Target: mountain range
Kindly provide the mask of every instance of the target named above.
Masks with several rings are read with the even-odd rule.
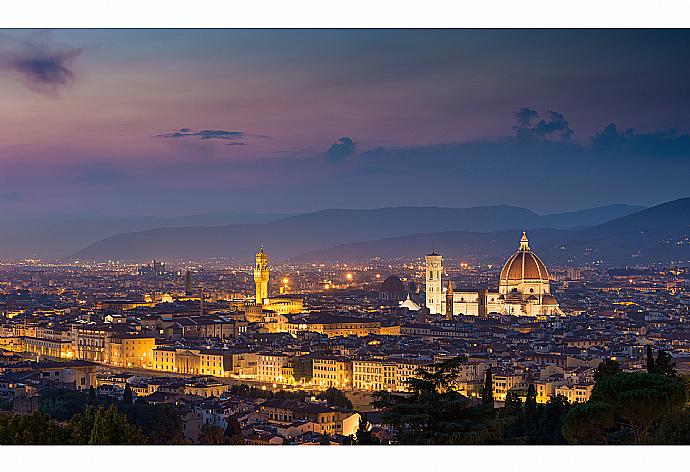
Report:
[[[586,228],[560,229],[535,229],[528,232],[531,246],[548,264],[577,265],[598,261],[611,265],[641,264],[678,262],[687,264],[690,260],[690,198],[685,198],[642,210]],[[517,248],[520,235],[516,230],[485,233],[455,231],[436,233],[424,233],[357,243],[351,243],[305,253],[295,258],[296,262],[320,262],[367,260],[377,257],[384,259],[409,258],[411,254],[424,255],[432,246],[446,257],[485,263],[500,263]]]
[[[373,257],[408,258],[426,254],[434,244],[441,250],[479,259],[503,258],[513,250],[523,228],[528,229],[547,259],[571,260],[570,249],[593,252],[585,243],[598,235],[597,228],[602,227],[603,234],[619,220],[631,245],[636,241],[629,234],[644,221],[655,218],[654,209],[627,205],[614,205],[565,213],[540,215],[521,207],[500,205],[465,208],[417,207],[397,207],[368,210],[333,209],[281,218],[261,223],[246,223],[215,226],[192,226],[157,228],[114,235],[91,244],[72,255],[74,259],[95,260],[147,260],[153,258],[166,260],[220,258],[249,261],[259,245],[264,244],[272,261],[294,260],[298,261],[367,259]],[[625,227],[627,217],[642,214],[630,228]],[[690,199],[678,200],[677,206],[690,208]],[[617,252],[607,246],[620,259],[626,252],[627,245]],[[684,228],[680,224],[667,234],[675,234]],[[668,253],[673,258],[675,251]]]
[[[118,218],[56,217],[28,220],[0,220],[0,258],[36,258],[57,259],[64,258],[92,243],[116,234],[139,231],[160,227],[215,226],[233,224],[254,224],[263,223],[288,216],[284,214],[264,214],[228,211],[168,217],[126,217]]]

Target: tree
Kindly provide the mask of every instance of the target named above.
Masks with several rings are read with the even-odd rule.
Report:
[[[673,357],[668,351],[662,350],[658,350],[656,360],[654,364],[654,373],[671,377],[675,377],[676,375],[675,362],[672,361]]]
[[[486,406],[493,408],[494,404],[493,392],[493,388],[492,371],[490,365],[485,373],[484,385],[482,393],[482,404]]]
[[[501,442],[502,430],[502,423],[494,419],[493,408],[473,407],[468,398],[458,392],[458,380],[463,359],[455,358],[443,362],[432,364],[418,370],[406,383],[409,394],[400,394],[382,391],[375,394],[374,407],[382,410],[382,422],[390,426],[393,433],[393,442],[401,444],[495,444]]]
[[[199,443],[203,445],[219,445],[226,444],[226,438],[223,430],[217,426],[213,425],[202,425],[201,432],[199,438]]]
[[[320,439],[320,445],[326,445],[326,446],[330,445],[330,440],[327,434],[323,433]]]
[[[503,429],[503,438],[507,443],[511,444],[516,442],[520,443],[524,441],[524,430],[525,424],[522,400],[516,391],[512,390],[507,392],[504,407],[499,414],[505,423]]]
[[[545,405],[540,408],[538,426],[533,442],[536,444],[568,444],[562,433],[562,426],[564,418],[571,406],[567,399],[561,395],[555,395],[550,398]]]
[[[129,423],[125,415],[118,411],[114,404],[107,408],[88,406],[83,414],[77,415],[69,422],[72,444],[113,445],[127,445],[146,444],[146,439],[139,428]]]
[[[331,387],[326,390],[318,394],[317,398],[328,401],[326,402],[330,405],[348,410],[352,410],[353,406],[351,402],[344,393],[340,390],[334,387]]]
[[[536,390],[534,384],[529,384],[526,397],[524,408],[525,428],[525,432],[530,442],[534,442],[536,438],[538,427],[538,418],[537,409]]]
[[[133,402],[133,396],[130,384],[129,383],[125,383],[124,394],[123,392],[122,400],[124,404],[131,405]]]
[[[606,359],[601,362],[594,373],[593,377],[595,382],[599,382],[605,378],[624,372],[623,371],[619,363],[615,360],[610,359]]]
[[[647,373],[651,374],[655,373],[655,366],[653,352],[652,347],[651,345],[647,345],[646,350],[646,365]]]
[[[96,392],[93,386],[90,386],[89,391],[89,404],[95,404],[95,403],[97,399]]]
[[[227,426],[225,431],[226,443],[233,445],[243,445],[245,442],[242,432],[241,426],[238,420],[233,415],[229,415],[227,421]]]
[[[182,420],[175,407],[169,404],[148,404],[139,397],[133,405],[121,405],[124,413],[130,423],[140,428],[147,439],[147,443],[152,444],[184,444],[183,425]]]
[[[69,444],[69,437],[66,431],[59,424],[44,413],[36,412],[30,415],[13,415],[6,413],[0,413],[0,445],[52,445]]]
[[[649,442],[653,437],[652,432],[665,419],[677,413],[685,404],[687,396],[686,385],[681,379],[658,374],[622,373],[604,379],[597,383],[588,402],[574,407],[566,415],[563,426],[563,434],[569,443],[595,444],[624,443],[641,444]]]
[[[361,414],[359,420],[358,428],[355,434],[354,444],[359,445],[376,445],[380,444],[379,439],[372,434],[371,429],[371,425],[366,414]]]

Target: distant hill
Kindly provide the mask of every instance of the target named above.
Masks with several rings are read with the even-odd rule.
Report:
[[[590,261],[603,260],[613,264],[652,263],[659,262],[690,261],[690,198],[684,198],[656,206],[579,231],[566,238],[562,246],[566,249],[554,248],[554,253],[561,253],[561,261],[565,258],[575,261]]]
[[[659,262],[690,261],[690,197],[639,211],[589,228],[576,230],[532,229],[527,228],[531,246],[548,263],[575,265],[598,261],[613,265],[644,264]],[[376,257],[391,259],[400,258],[423,257],[432,245],[447,257],[485,263],[499,263],[517,248],[519,235],[516,231],[484,233],[454,231],[454,232],[428,233],[346,244],[308,252],[294,258],[294,262],[367,260]]]
[[[214,226],[232,224],[263,223],[288,216],[284,214],[264,214],[229,211],[169,217],[94,218],[76,218],[72,219],[56,218],[37,220],[0,220],[0,258],[61,258],[66,257],[95,241],[117,234],[163,227],[200,226]]]
[[[501,264],[517,249],[522,232],[516,228],[512,230],[490,233],[455,231],[436,233],[425,233],[365,242],[353,243],[308,252],[290,260],[297,263],[351,261],[367,261],[378,257],[384,260],[422,258],[433,249],[447,258],[458,259],[472,263]],[[536,243],[535,251],[541,255],[540,248],[551,248],[572,233],[572,230],[537,229],[528,231],[529,238]]]
[[[233,258],[244,261],[249,260],[259,244],[264,244],[273,260],[282,260],[311,251],[348,243],[403,236],[425,232],[431,233],[452,231],[493,232],[545,226],[546,221],[557,227],[568,227],[568,219],[557,214],[542,216],[523,208],[504,205],[458,209],[435,207],[399,207],[365,210],[330,209],[281,219],[261,224],[242,224],[206,227],[161,228],[116,235],[97,242],[74,254],[74,259],[97,260],[116,259],[121,260],[172,259],[187,258],[198,259],[218,257]],[[617,205],[609,209],[595,209],[572,212],[572,219],[579,228],[585,222],[600,222],[612,214],[620,215],[635,211],[636,207]]]

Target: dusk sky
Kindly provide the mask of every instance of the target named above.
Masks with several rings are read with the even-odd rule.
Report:
[[[174,215],[229,210],[263,212],[299,212],[330,208],[367,208],[404,205],[461,207],[506,203],[545,213],[618,203],[651,205],[690,195],[690,31],[606,30],[73,30],[40,31],[0,30],[0,214],[2,219],[59,215],[77,216]]]

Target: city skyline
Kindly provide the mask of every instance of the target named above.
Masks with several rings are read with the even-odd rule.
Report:
[[[1,177],[0,209],[7,219],[55,216],[132,216],[177,215],[225,210],[299,213],[328,208],[373,208],[404,205],[462,207],[508,203],[547,213],[620,203],[650,206],[688,195],[684,185],[690,172],[690,119],[685,111],[690,101],[686,30],[25,30],[4,30],[0,35],[0,102],[6,121],[0,132],[0,160],[5,171]],[[536,176],[539,188],[525,184]]]

